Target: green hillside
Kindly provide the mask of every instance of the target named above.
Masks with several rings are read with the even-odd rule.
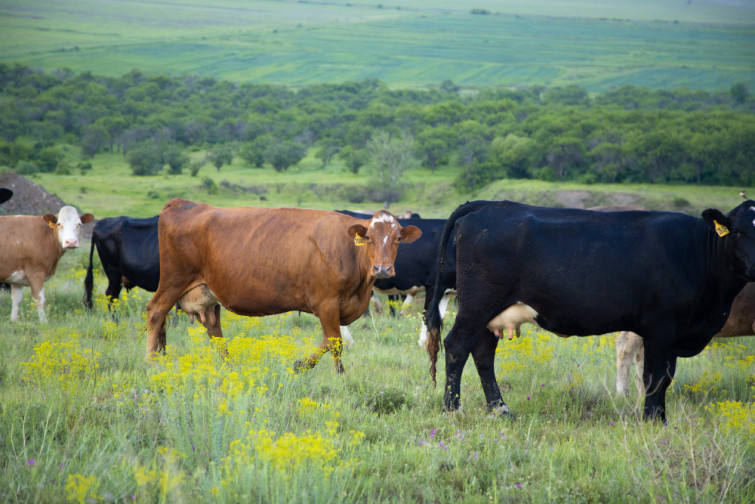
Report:
[[[135,68],[148,73],[193,74],[227,80],[276,83],[297,86],[317,83],[378,78],[393,87],[424,87],[449,79],[464,86],[581,85],[594,92],[626,84],[656,88],[726,89],[741,81],[754,85],[755,5],[708,2],[635,2],[631,3],[578,1],[495,2],[486,0],[462,7],[451,1],[364,3],[223,0],[219,2],[169,0],[155,4],[128,0],[116,3],[75,0],[66,2],[9,0],[0,4],[0,61],[17,62],[48,70],[63,68],[117,77]]]

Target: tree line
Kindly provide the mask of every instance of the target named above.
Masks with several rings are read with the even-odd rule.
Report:
[[[78,168],[87,169],[87,159],[101,152],[118,152],[126,157],[135,175],[197,171],[185,153],[188,147],[207,151],[206,161],[219,170],[237,155],[252,167],[268,166],[280,172],[299,162],[311,150],[326,167],[336,156],[355,174],[363,167],[401,158],[403,170],[414,161],[432,170],[448,164],[459,169],[455,183],[461,191],[475,189],[502,177],[611,183],[685,183],[753,186],[755,177],[751,159],[755,159],[755,103],[745,83],[716,93],[686,89],[655,90],[627,85],[595,96],[578,86],[554,87],[535,86],[523,89],[489,88],[463,91],[450,80],[429,89],[392,89],[377,80],[313,85],[298,89],[274,85],[220,81],[207,77],[150,75],[134,70],[118,78],[62,70],[46,73],[21,65],[0,63],[0,164],[23,173],[72,170],[63,161],[62,144],[79,146],[83,155]],[[378,149],[404,149],[390,156]]]

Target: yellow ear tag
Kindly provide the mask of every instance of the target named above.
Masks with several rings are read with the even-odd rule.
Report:
[[[364,246],[365,242],[364,238],[358,235],[355,235],[354,242],[355,245],[358,246]]]
[[[52,222],[50,221],[46,221],[48,222],[48,226],[52,229],[54,230],[56,227],[56,225]]]
[[[730,232],[728,228],[714,220],[715,230],[719,237],[723,237],[728,234]]]

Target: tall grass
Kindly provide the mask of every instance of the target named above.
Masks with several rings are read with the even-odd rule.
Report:
[[[312,315],[294,313],[255,319],[222,314],[229,358],[222,362],[217,348],[184,315],[171,316],[168,329],[168,354],[149,364],[144,362],[146,292],[134,290],[108,311],[102,274],[97,279],[98,302],[91,314],[82,308],[83,251],[69,252],[47,286],[49,323],[40,325],[27,292],[20,322],[0,326],[0,494],[3,502],[250,502],[619,502],[752,502],[755,497],[754,337],[714,343],[699,356],[682,360],[668,398],[668,426],[640,420],[641,397],[618,398],[613,394],[615,370],[613,336],[562,339],[530,327],[519,340],[500,342],[496,364],[499,383],[516,419],[505,420],[489,415],[473,365],[466,370],[462,384],[463,410],[449,416],[441,411],[442,386],[431,387],[426,354],[416,344],[421,318],[417,308],[400,318],[374,314],[351,324],[356,344],[344,351],[345,376],[336,374],[327,355],[312,371],[295,373],[291,364],[320,339],[320,325]],[[0,319],[7,321],[10,309],[9,294],[0,292]]]

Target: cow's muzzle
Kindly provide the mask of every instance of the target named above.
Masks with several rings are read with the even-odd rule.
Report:
[[[388,266],[377,265],[373,265],[373,273],[375,277],[380,278],[388,278],[394,276],[394,269],[392,265]]]

